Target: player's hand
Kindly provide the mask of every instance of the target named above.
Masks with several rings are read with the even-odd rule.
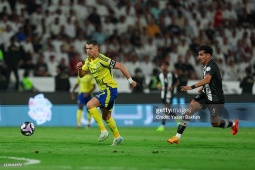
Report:
[[[181,91],[185,91],[184,92],[188,90],[192,90],[191,86],[181,86]]]
[[[78,62],[77,64],[77,68],[80,69],[82,68],[83,64],[82,62]]]
[[[162,87],[158,85],[156,85],[156,87],[158,90],[162,90]]]
[[[73,101],[75,98],[74,92],[73,94],[71,91],[70,96]]]
[[[198,93],[201,93],[203,89],[204,88],[200,88],[198,91]]]
[[[132,86],[130,87],[134,87],[133,88],[137,86],[137,82],[133,81],[130,85]]]

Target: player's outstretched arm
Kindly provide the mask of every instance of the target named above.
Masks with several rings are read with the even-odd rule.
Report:
[[[115,69],[119,69],[122,73],[127,79],[132,87],[134,87],[138,84],[134,81],[133,81],[129,73],[123,64],[122,64],[118,62],[116,62],[114,68]]]
[[[181,89],[183,91],[191,90],[198,87],[202,86],[206,84],[209,84],[211,80],[212,76],[208,74],[204,77],[205,78],[201,80],[197,83],[191,86],[182,86]]]

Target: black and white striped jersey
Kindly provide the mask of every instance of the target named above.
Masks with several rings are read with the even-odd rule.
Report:
[[[169,90],[170,87],[178,81],[176,77],[173,72],[168,72],[165,74],[164,74],[161,72],[158,76],[158,81],[162,86],[161,95],[161,99],[167,99],[172,98],[173,92]]]

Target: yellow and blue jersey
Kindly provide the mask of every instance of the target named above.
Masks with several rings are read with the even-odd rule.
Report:
[[[99,53],[98,57],[95,59],[87,58],[82,68],[84,71],[88,71],[88,69],[95,79],[100,91],[95,97],[98,99],[101,105],[101,108],[105,108],[109,110],[110,112],[112,109],[114,104],[114,100],[115,100],[118,94],[117,88],[117,84],[113,77],[111,69],[113,69],[115,65],[116,61],[112,60],[104,55]]]
[[[98,86],[100,90],[101,91],[105,90],[107,87],[116,88],[117,88],[117,84],[113,77],[111,69],[113,69],[115,65],[116,61],[112,60],[104,55],[99,53],[98,57],[94,60],[90,58],[87,58],[82,68],[82,69],[86,71],[89,70],[95,79]]]
[[[95,83],[94,80],[93,76],[90,74],[86,74],[85,76],[81,78],[78,76],[77,81],[76,83],[79,84],[79,94],[82,93],[86,93],[92,90],[94,86]]]

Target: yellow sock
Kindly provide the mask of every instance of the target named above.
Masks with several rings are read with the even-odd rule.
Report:
[[[92,108],[88,110],[89,112],[93,117],[97,123],[101,131],[107,130],[106,129],[103,122],[100,112],[98,111],[96,107],[95,107],[93,108]]]
[[[77,112],[77,125],[80,126],[81,126],[82,110],[78,109]]]
[[[120,135],[117,127],[116,124],[115,120],[111,117],[110,119],[106,120],[106,122],[108,126],[112,132],[115,138],[118,138]]]
[[[89,112],[87,113],[88,125],[90,125],[91,119],[91,114]]]

